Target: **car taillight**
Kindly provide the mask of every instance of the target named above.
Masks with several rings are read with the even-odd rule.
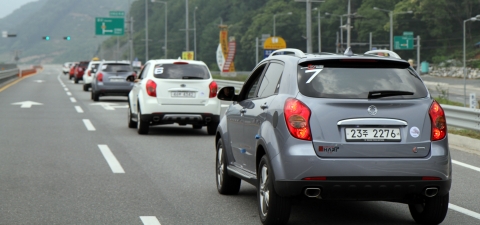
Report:
[[[447,132],[447,125],[444,111],[438,102],[434,101],[433,102],[429,110],[429,114],[431,121],[431,141],[435,141],[443,139],[446,136]]]
[[[299,100],[292,98],[286,99],[284,110],[285,120],[289,131],[293,137],[303,140],[312,140],[311,135],[311,129],[310,131],[309,121],[311,113],[310,109],[303,103]]]
[[[214,81],[212,81],[209,85],[210,92],[209,93],[209,98],[213,98],[217,96],[217,92],[218,86],[216,82]]]
[[[91,70],[88,70],[88,71],[87,75],[90,76],[91,76]]]
[[[146,84],[146,91],[148,95],[152,97],[156,97],[157,96],[156,93],[157,84],[152,80],[148,80]]]
[[[97,76],[97,81],[102,82],[103,82],[103,74],[102,73],[98,73]]]

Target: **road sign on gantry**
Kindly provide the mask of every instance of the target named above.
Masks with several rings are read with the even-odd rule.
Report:
[[[414,48],[413,42],[414,40],[413,36],[394,36],[394,49],[397,50],[410,50]]]
[[[95,35],[103,35],[120,36],[124,35],[124,18],[111,18],[97,17],[95,20]]]

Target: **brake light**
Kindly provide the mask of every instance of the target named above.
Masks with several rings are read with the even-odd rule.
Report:
[[[325,177],[319,176],[321,177],[308,177],[302,178],[302,180],[313,181],[323,180],[327,180],[327,178]]]
[[[98,73],[97,76],[97,81],[102,82],[103,82],[103,74],[102,73]]]
[[[296,138],[303,140],[312,140],[311,135],[311,131],[309,125],[309,121],[311,113],[310,109],[303,103],[299,100],[292,98],[286,99],[284,110],[284,114],[288,129],[291,135]]]
[[[433,102],[429,110],[429,114],[431,121],[431,141],[435,141],[443,139],[446,136],[447,132],[447,127],[445,115],[444,111],[438,102],[434,101]]]
[[[152,97],[156,97],[157,96],[156,93],[157,84],[152,80],[148,80],[146,84],[146,91],[148,95]]]
[[[213,98],[217,96],[217,92],[218,86],[216,82],[214,81],[212,81],[209,85],[210,92],[209,93],[209,98]]]
[[[88,71],[87,75],[90,76],[91,76],[91,70],[88,70]]]

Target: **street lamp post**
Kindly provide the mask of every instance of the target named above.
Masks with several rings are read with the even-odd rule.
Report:
[[[145,62],[149,61],[148,60],[148,29],[148,0],[145,0]]]
[[[186,0],[186,31],[185,29],[186,33],[186,51],[189,51],[189,26],[188,11],[188,0]]]
[[[471,21],[475,21],[480,20],[480,15],[475,16],[477,17],[473,17],[463,21],[463,65],[464,83],[464,107],[466,107],[466,75],[467,77],[466,68],[466,22]]]
[[[277,36],[276,35],[276,15],[278,14],[274,14],[273,17],[273,37]],[[291,15],[292,13],[293,12],[289,12],[284,14],[279,14],[279,16],[282,15]]]
[[[375,7],[372,9],[387,12],[389,13],[390,25],[390,51],[393,51],[393,15],[399,14],[414,13],[411,11],[395,12],[395,13],[391,10],[382,9],[377,7]]]
[[[161,1],[151,0],[152,3],[155,3],[156,2],[165,4],[165,35],[164,39],[165,39],[164,43],[165,43],[164,49],[165,59],[168,59],[167,54],[167,42],[168,44],[167,39],[168,35],[167,34],[168,30],[167,29],[167,19],[168,5],[166,1]]]
[[[320,9],[318,8],[314,8],[318,13],[317,17],[318,19],[318,45],[319,53],[322,52],[321,47],[321,22]]]
[[[199,7],[195,7],[194,14],[194,60],[198,59],[197,58],[197,49],[196,42],[197,44],[196,39],[196,12],[198,8]]]

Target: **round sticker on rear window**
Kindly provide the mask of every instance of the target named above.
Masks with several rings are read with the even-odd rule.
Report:
[[[420,132],[419,128],[414,126],[415,127],[411,127],[410,130],[410,134],[413,138],[417,138],[420,134]]]
[[[164,68],[162,67],[155,67],[154,74],[158,75],[159,74],[163,74]]]

